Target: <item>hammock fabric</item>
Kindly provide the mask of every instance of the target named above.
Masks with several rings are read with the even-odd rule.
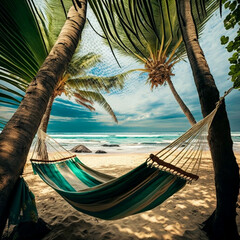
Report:
[[[168,172],[163,171],[156,167],[149,167],[147,162],[145,162],[130,172],[118,178],[116,178],[93,171],[85,166],[76,156],[63,161],[48,164],[44,163],[33,163],[34,172],[35,170],[43,180],[54,189],[68,202],[76,209],[89,215],[103,219],[110,220],[122,218],[134,214],[149,210],[160,204],[173,194],[182,188],[186,184],[186,180],[180,177],[174,175]]]
[[[151,154],[147,160],[139,166],[122,176],[117,178],[96,171],[88,167],[76,157],[62,147],[53,139],[41,131],[39,131],[35,146],[31,160],[34,172],[38,174],[46,183],[54,189],[69,203],[76,209],[89,215],[103,219],[110,220],[117,219],[149,210],[159,205],[172,195],[184,187],[186,183],[199,179],[197,175],[201,160],[203,148],[206,143],[206,133],[214,117],[218,107],[206,117],[169,145],[155,155]]]
[[[15,195],[13,201],[11,205],[10,212],[8,219],[8,226],[13,225],[15,225],[21,222],[37,222],[38,220],[38,215],[35,203],[35,198],[33,194],[30,190],[27,184],[21,176],[17,181],[16,186],[16,190]]]

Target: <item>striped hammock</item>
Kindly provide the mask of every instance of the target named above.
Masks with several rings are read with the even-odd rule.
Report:
[[[55,190],[70,204],[76,209],[89,215],[103,219],[110,220],[117,219],[149,210],[157,206],[185,186],[185,184],[198,179],[198,171],[200,164],[203,150],[206,143],[206,133],[215,115],[217,107],[212,113],[196,124],[185,133],[169,145],[156,154],[151,154],[148,159],[139,166],[124,175],[117,178],[101,173],[90,168],[62,147],[53,139],[41,131],[39,131],[31,160],[34,172],[38,174],[42,179],[45,182]]]
[[[136,168],[124,175],[118,178],[115,178],[95,171],[85,166],[77,157],[73,157],[66,160],[48,164],[44,163],[33,163],[34,171],[49,185],[55,190],[69,203],[77,210],[92,216],[107,220],[112,220],[122,218],[134,214],[149,210],[160,204],[183,187],[186,183],[186,179],[161,170],[156,167],[149,167],[147,162],[145,162]]]

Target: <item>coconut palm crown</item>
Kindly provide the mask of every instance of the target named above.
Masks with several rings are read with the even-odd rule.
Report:
[[[102,30],[101,36],[105,38],[111,49],[116,48],[127,54],[131,54],[136,59],[144,64],[144,69],[135,69],[149,73],[147,81],[151,84],[151,89],[162,85],[168,83],[176,99],[191,123],[194,124],[195,120],[187,107],[183,102],[177,93],[171,81],[171,76],[173,76],[173,66],[185,56],[185,49],[182,43],[181,29],[179,25],[175,0],[140,0],[136,1],[120,0],[104,0],[100,1],[94,0],[88,0]],[[206,22],[217,7],[219,6],[217,1],[195,1],[191,9],[196,17],[196,22],[200,34]]]
[[[66,71],[60,80],[55,90],[54,97],[60,96],[63,94],[70,98],[74,97],[76,102],[85,107],[91,111],[95,111],[95,108],[93,106],[94,102],[98,103],[111,115],[115,122],[117,122],[117,119],[111,107],[107,102],[101,93],[103,91],[109,92],[113,88],[123,89],[125,79],[128,73],[127,72],[112,76],[108,77],[103,77],[91,75],[86,74],[86,72],[100,62],[100,57],[102,56],[93,53],[89,53],[83,56],[77,56],[75,55],[68,66]]]

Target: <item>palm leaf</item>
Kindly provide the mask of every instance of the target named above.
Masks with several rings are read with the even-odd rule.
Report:
[[[95,108],[90,105],[85,103],[85,102],[78,99],[75,99],[76,102],[81,105],[85,107],[91,111],[95,111]]]
[[[20,101],[15,97],[23,97],[22,93],[28,85],[36,74],[40,66],[47,55],[47,51],[43,36],[40,31],[40,27],[36,19],[31,3],[27,0],[20,1],[16,0],[11,1],[3,0],[0,3],[0,79],[3,83],[0,87],[4,92],[1,96],[1,103],[16,104]],[[16,89],[16,91],[12,89],[13,85]]]
[[[7,93],[11,93],[18,96],[22,98],[24,96],[22,94],[17,91],[13,90],[14,89],[9,88],[6,86],[2,84],[0,84],[0,90],[6,91]]]
[[[159,49],[165,49],[166,56],[169,57],[174,49],[177,45],[181,36],[176,7],[175,0],[140,0],[136,1],[122,0],[107,0],[103,1],[89,0],[90,5],[102,29],[102,35],[106,38],[111,47],[113,46],[117,48],[121,51],[130,53],[134,56],[139,56],[148,59],[151,55],[156,56]],[[217,0],[192,1],[193,12],[199,32],[202,32],[205,24],[214,11],[220,6]],[[180,44],[174,54],[174,56],[181,57],[185,57],[185,50],[183,44]]]
[[[15,0],[11,1],[3,0],[0,3],[0,44],[1,52],[0,57],[1,63],[6,62],[5,70],[7,65],[15,66],[16,70],[16,74],[18,68],[26,73],[31,79],[37,71],[39,67],[47,56],[47,50],[42,36],[40,30],[38,23],[32,10],[29,1],[26,0],[22,1]]]
[[[99,91],[104,90],[108,92],[109,92],[109,90],[113,88],[117,89],[122,89],[124,85],[124,81],[128,73],[124,73],[109,77],[86,76],[75,78],[71,78],[67,80],[66,87],[69,89],[81,90],[82,89]]]
[[[69,0],[65,0],[63,6],[62,1],[58,0],[44,0],[44,4],[39,5],[37,1],[35,1],[36,6],[36,10],[38,17],[38,21],[40,22],[41,30],[47,38],[48,43],[51,49],[54,44],[55,43],[62,28],[66,20],[66,16],[65,13],[68,12],[69,8],[72,6],[72,2]]]
[[[5,100],[0,100],[2,103],[7,103],[13,105],[18,105],[16,104],[21,102],[20,101],[14,97],[13,97],[8,94],[7,94],[0,92],[0,98],[2,98],[7,99]],[[9,101],[5,101],[8,100],[10,100],[10,103]]]
[[[66,74],[67,73],[68,73],[72,76],[75,76],[80,75],[85,73],[85,71],[93,67],[98,63],[100,62],[100,55],[93,53],[89,53],[83,56],[82,56],[77,52],[76,52],[73,57],[67,68]],[[79,48],[78,49],[79,51]]]
[[[96,102],[104,108],[107,113],[111,115],[115,122],[119,122],[118,121],[116,117],[116,116],[111,107],[107,102],[101,93],[94,92],[92,91],[87,91],[79,90],[75,93],[77,93],[84,98],[89,100],[93,102]]]

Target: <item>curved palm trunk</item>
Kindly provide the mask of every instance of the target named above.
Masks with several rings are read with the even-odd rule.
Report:
[[[16,112],[7,124],[0,135],[0,236],[1,236],[6,222],[12,191],[15,183],[22,171],[25,164],[31,143],[36,133],[50,97],[53,93],[55,87],[59,78],[63,73],[71,59],[80,38],[81,32],[84,26],[86,15],[86,0],[82,0],[77,4],[82,6],[80,7],[77,12],[74,7],[70,8],[67,19],[64,25],[57,41],[34,79],[27,90],[25,96]]]
[[[55,97],[54,93],[50,98],[45,112],[42,118],[40,126],[40,129],[46,133],[47,131],[48,124],[50,117],[50,115],[52,107]]]
[[[239,191],[239,169],[232,148],[232,141],[230,133],[230,128],[225,107],[225,103],[223,102],[217,113],[209,130],[208,140],[210,147],[214,168],[217,203],[216,209],[210,218],[206,221],[204,230],[208,233],[211,238],[216,239],[239,239],[236,222],[236,204]],[[215,104],[219,99],[219,93],[201,48],[198,41],[195,27],[191,11],[190,0],[178,0],[176,2],[178,9],[179,20],[185,45],[190,62],[200,100],[203,116],[205,116],[215,108]]]
[[[192,126],[196,123],[196,121],[192,114],[181,98],[177,92],[170,78],[166,80],[175,98],[182,110],[185,115],[189,121]]]

